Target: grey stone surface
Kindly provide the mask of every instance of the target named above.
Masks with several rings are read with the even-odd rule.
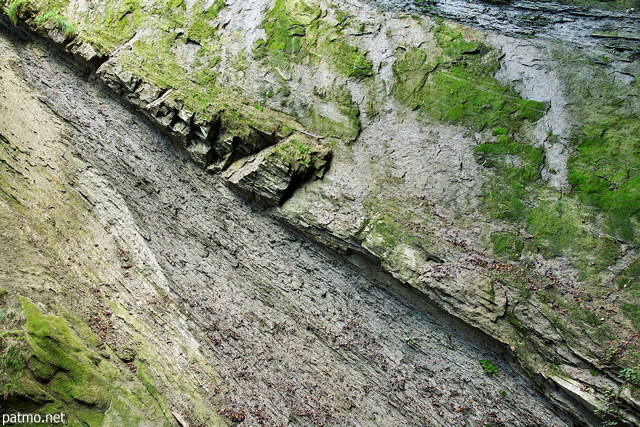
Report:
[[[212,172],[227,170],[226,176],[240,193],[267,206],[285,205],[268,212],[274,217],[328,247],[347,255],[355,253],[377,263],[394,277],[417,288],[445,310],[506,344],[518,343],[533,349],[534,366],[545,367],[549,360],[560,361],[566,371],[600,365],[601,351],[587,335],[578,342],[566,342],[539,304],[527,302],[505,284],[493,284],[482,270],[492,261],[487,245],[491,233],[511,227],[477,214],[485,176],[473,156],[473,147],[491,137],[486,133],[472,132],[462,127],[421,121],[417,114],[400,105],[392,98],[394,49],[430,46],[435,21],[421,16],[379,12],[378,6],[449,17],[489,32],[471,34],[494,47],[502,55],[496,79],[516,89],[521,96],[549,104],[547,115],[525,132],[532,144],[545,149],[544,180],[557,191],[567,188],[568,137],[572,131],[571,104],[559,75],[564,62],[550,58],[570,45],[589,52],[590,59],[605,51],[614,62],[605,68],[623,85],[635,80],[633,56],[637,54],[637,15],[582,9],[553,2],[503,2],[499,4],[456,0],[416,6],[416,2],[343,2],[340,6],[367,31],[348,28],[349,42],[364,50],[376,69],[375,83],[367,85],[335,74],[325,66],[303,62],[284,69],[271,69],[250,59],[251,45],[265,35],[259,24],[270,2],[232,2],[221,16],[220,37],[227,52],[219,64],[220,79],[246,97],[263,101],[274,110],[282,110],[308,124],[309,116],[302,113],[312,103],[327,117],[339,122],[345,118],[340,109],[315,94],[346,88],[359,121],[357,137],[336,140],[336,134],[316,135],[324,143],[333,144],[333,161],[323,180],[307,182],[290,199],[292,184],[301,184],[290,167],[269,155],[280,136],[273,129],[235,128],[222,118],[200,119],[167,98],[167,93],[145,85],[113,60],[104,64],[98,73],[108,86],[159,125],[191,160]],[[385,213],[375,201],[400,199],[417,201],[411,209],[429,208],[427,224],[404,221],[410,230],[418,228],[426,236],[418,243],[382,244],[386,236],[370,224]],[[538,273],[554,268],[562,279],[575,279],[575,270],[568,268],[566,259],[546,260],[539,256],[534,260]],[[178,193],[171,194],[180,201],[166,205],[177,214],[190,205],[188,217],[198,217],[200,209],[211,209],[207,204],[190,204]],[[585,391],[598,382],[601,387],[616,386],[616,379],[579,378]],[[505,312],[509,306],[516,321],[526,326],[526,339],[518,336]],[[284,84],[293,94],[265,99],[263,93]],[[152,194],[161,192],[159,182],[140,177],[141,184]],[[192,181],[193,176],[172,171],[164,179]],[[373,94],[381,101],[374,112],[368,112],[366,100]],[[574,384],[555,380],[555,384],[576,396]],[[230,255],[240,267],[242,258],[234,248]],[[180,52],[180,61],[189,62],[191,54],[186,50]],[[593,396],[585,394],[575,399],[588,403]],[[607,279],[622,269],[617,266],[607,273]],[[216,214],[224,218],[230,213],[221,208]],[[627,265],[632,257],[626,256],[618,264]],[[63,44],[56,33],[48,36]],[[209,218],[198,225],[206,228]],[[148,226],[155,233],[157,224]],[[239,58],[249,62],[240,66]],[[143,162],[137,167],[150,168]]]
[[[46,113],[57,121],[61,134],[44,147],[19,136],[9,125],[0,130],[25,152],[17,160],[35,177],[48,167],[64,167],[65,173],[54,176],[67,193],[79,194],[88,203],[87,222],[130,257],[132,275],[114,275],[109,283],[93,283],[129,310],[116,319],[117,329],[134,331],[157,345],[145,348],[166,365],[153,380],[178,409],[190,412],[168,372],[175,372],[173,364],[201,355],[221,379],[219,404],[230,410],[244,412],[247,424],[308,424],[316,422],[338,425],[414,425],[428,420],[439,425],[485,423],[499,419],[513,425],[570,425],[570,421],[535,390],[536,386],[511,363],[503,348],[477,330],[468,327],[431,305],[422,295],[365,264],[358,270],[256,211],[228,190],[219,176],[208,175],[137,115],[132,114],[96,80],[89,83],[45,49],[24,49],[24,45],[2,38],[2,49],[17,54],[3,59],[3,69],[16,68],[33,89],[23,90],[19,96],[43,102]],[[97,242],[91,233],[66,248],[68,254],[79,257],[90,269],[102,274],[100,263],[82,254]],[[477,360],[490,359],[500,367],[500,377],[486,377]],[[197,384],[216,393],[205,375],[192,373],[185,380],[192,388]],[[58,166],[50,163],[53,151],[66,152]],[[34,202],[34,212],[48,209]],[[35,148],[46,150],[33,158]],[[170,342],[161,339],[171,330]],[[156,295],[165,295],[152,304]]]
[[[627,12],[621,12],[576,6],[556,1],[540,1],[524,0],[508,1],[454,0],[364,0],[367,2],[383,8],[410,12],[431,14],[450,19],[485,30],[512,36],[534,36],[574,43],[581,46],[595,48],[616,48],[628,51],[636,55],[640,52],[640,13],[632,8]]]

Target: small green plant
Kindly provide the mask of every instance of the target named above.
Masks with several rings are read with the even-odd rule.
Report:
[[[640,376],[637,371],[631,368],[626,368],[620,371],[621,378],[622,377],[625,381],[626,383],[630,383],[636,385],[640,385]]]
[[[619,393],[620,392],[615,392],[617,391],[610,387],[602,390],[602,392],[607,398],[610,402],[613,402],[617,400]]]
[[[604,426],[608,426],[617,425],[617,421],[604,420],[604,418],[610,417],[618,411],[618,402],[620,391],[620,389],[616,391],[612,388],[607,388],[600,390],[606,399],[603,405],[599,407],[594,410],[594,414],[600,418],[603,419],[602,424]]]
[[[559,376],[561,372],[558,366],[552,363],[549,363],[547,366],[549,371],[552,375]]]
[[[606,349],[605,352],[604,362],[607,363],[611,362],[617,355],[618,352],[616,348],[610,347]]]
[[[19,15],[19,13],[23,5],[27,5],[29,2],[29,0],[15,0],[6,8],[5,13],[10,20],[16,26]]]
[[[599,376],[599,374],[597,370],[592,368],[589,371],[591,375],[595,377],[595,376]]]
[[[16,374],[20,374],[23,368],[24,362],[24,358],[16,346],[12,345],[8,349],[5,354],[1,357],[0,362],[0,366],[2,369],[3,373]]]
[[[493,364],[493,363],[486,359],[480,359],[479,361],[482,367],[486,373],[490,376],[495,377],[499,376],[499,371],[498,367]]]
[[[406,344],[411,345],[414,343],[414,339],[412,336],[410,331],[406,331],[403,337],[403,340]]]
[[[502,397],[506,397],[507,395],[507,394],[506,390],[500,390],[499,393]]]
[[[599,417],[602,418],[615,412],[615,405],[611,402],[607,402],[601,407],[597,408],[594,410],[594,414]]]
[[[69,24],[64,17],[60,14],[59,9],[56,7],[46,12],[39,14],[35,19],[36,25],[40,26],[47,22],[51,23],[62,32],[65,36],[69,37],[73,37],[77,35],[76,27],[72,24]]]

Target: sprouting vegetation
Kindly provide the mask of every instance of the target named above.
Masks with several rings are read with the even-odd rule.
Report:
[[[300,172],[305,173],[310,170],[321,171],[327,163],[329,151],[324,147],[319,145],[310,138],[307,138],[303,135],[298,134],[298,136],[293,136],[276,145],[267,156],[279,159],[290,167],[293,172]]]
[[[0,384],[2,384],[2,388],[1,392],[4,397],[5,398],[20,388],[18,381],[25,364],[25,359],[21,350],[17,346],[12,344],[6,350],[4,354],[0,354]],[[3,338],[0,336],[0,343],[3,343]]]
[[[298,165],[302,167],[309,166],[311,159],[310,153],[311,151],[310,147],[297,139],[291,139],[279,145],[273,151],[274,155],[285,160],[289,163]]]
[[[69,23],[60,13],[59,9],[55,6],[54,8],[44,13],[38,14],[34,21],[38,26],[42,25],[46,23],[50,23],[59,28],[66,37],[72,38],[77,35],[77,31],[75,25]]]
[[[412,331],[405,331],[405,332],[402,339],[407,345],[413,345],[414,343],[414,338],[411,332]]]
[[[35,13],[33,21],[36,26],[41,26],[49,24],[61,31],[67,38],[74,38],[77,34],[76,26],[68,21],[61,13],[61,8],[67,5],[68,1],[62,0],[58,1],[54,0],[12,0],[14,1],[0,3],[4,12],[13,23],[15,25],[22,14],[28,10],[30,14]]]
[[[640,374],[638,368],[635,369],[631,368],[625,368],[620,371],[620,376],[624,379],[625,383],[632,384],[636,386],[640,386]]]
[[[499,368],[493,364],[493,363],[486,359],[480,359],[479,361],[484,371],[490,376],[495,377],[499,376]]]

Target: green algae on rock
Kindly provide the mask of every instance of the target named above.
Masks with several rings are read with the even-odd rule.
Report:
[[[153,419],[161,425],[169,425],[155,399],[141,382],[132,381],[135,377],[125,366],[114,363],[115,354],[99,350],[101,340],[77,319],[71,324],[61,317],[43,314],[29,298],[19,297],[22,310],[20,315],[24,320],[24,329],[21,336],[25,342],[19,346],[10,346],[3,357],[2,377],[12,376],[13,380],[5,383],[4,394],[9,401],[22,399],[34,411],[41,414],[65,413],[70,424],[95,426],[116,422],[136,423]],[[71,329],[73,324],[78,330]]]
[[[512,89],[497,82],[494,77],[498,67],[498,58],[488,45],[482,43],[482,33],[447,23],[441,23],[434,31],[436,42],[436,48],[430,51],[414,47],[400,51],[393,67],[395,78],[394,94],[401,101],[413,109],[417,109],[429,119],[468,126],[478,131],[488,128],[505,127],[514,131],[518,130],[524,121],[534,122],[541,118],[546,111],[545,105],[539,102],[523,99]]]

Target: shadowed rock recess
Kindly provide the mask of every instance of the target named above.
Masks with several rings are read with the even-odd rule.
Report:
[[[640,90],[640,5],[637,0],[484,1],[228,0],[0,0],[0,380],[2,413],[65,413],[69,425],[107,426],[348,425],[377,426],[455,425],[576,426],[640,425]]]

